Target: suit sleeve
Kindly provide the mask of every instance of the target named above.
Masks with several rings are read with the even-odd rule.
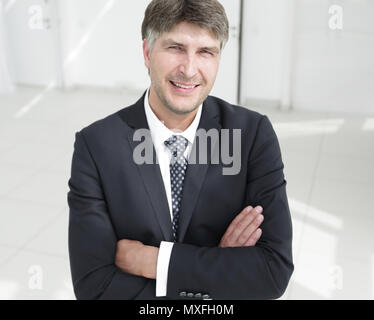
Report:
[[[227,248],[213,247],[202,247],[181,243],[175,243],[172,251],[169,268],[167,293],[169,298],[178,299],[183,292],[199,293],[213,299],[236,299],[240,300],[253,299],[276,299],[282,296],[286,289],[294,268],[292,260],[292,226],[286,191],[286,183],[283,172],[284,167],[281,157],[279,142],[272,126],[268,118],[264,115],[259,123],[254,143],[250,152],[247,167],[247,185],[245,206],[250,205],[254,206],[261,205],[264,209],[263,214],[265,218],[261,226],[263,233],[256,246],[248,247],[231,247]]]
[[[122,272],[114,263],[117,243],[117,238],[110,219],[97,168],[86,144],[82,133],[77,133],[74,148],[71,175],[69,182],[68,204],[70,209],[69,218],[69,253],[72,278],[75,295],[78,300],[105,299],[115,300],[120,299],[133,299],[146,284],[147,279]]]

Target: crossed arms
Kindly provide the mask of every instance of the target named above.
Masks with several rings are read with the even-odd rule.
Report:
[[[157,261],[159,249],[158,247],[148,246],[137,240],[121,239],[117,244],[115,263],[118,268],[127,273],[151,279],[156,279]],[[254,208],[250,206],[242,211],[231,223],[220,242],[219,247],[223,248],[228,247],[241,247],[254,246],[261,236],[262,231],[259,227],[265,217],[261,214],[263,210],[261,206]]]

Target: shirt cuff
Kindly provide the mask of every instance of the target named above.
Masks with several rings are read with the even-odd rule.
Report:
[[[157,262],[156,281],[156,297],[161,297],[166,296],[167,292],[167,283],[169,263],[174,242],[168,242],[162,241],[160,245]]]

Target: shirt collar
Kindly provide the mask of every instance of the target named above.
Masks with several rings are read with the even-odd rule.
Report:
[[[159,120],[151,108],[149,104],[149,89],[148,89],[145,96],[144,103],[145,111],[147,120],[153,141],[158,148],[161,144],[163,145],[165,141],[174,135],[181,135],[189,141],[189,144],[193,144],[196,134],[197,129],[200,122],[202,110],[202,105],[198,106],[198,111],[193,121],[189,127],[185,131],[176,133],[166,127],[163,122]]]

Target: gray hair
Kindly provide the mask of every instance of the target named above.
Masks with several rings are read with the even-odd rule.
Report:
[[[147,39],[151,50],[155,42],[163,33],[171,31],[175,26],[181,22],[188,22],[211,31],[221,43],[221,49],[223,49],[229,38],[229,24],[224,7],[216,0],[153,0],[146,9],[145,15],[142,26],[142,40]]]

